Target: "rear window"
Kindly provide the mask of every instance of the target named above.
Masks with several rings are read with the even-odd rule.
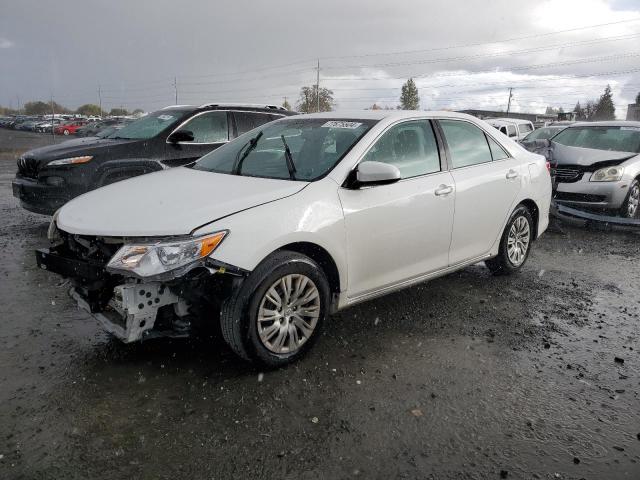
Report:
[[[573,147],[587,148],[601,150],[640,153],[640,127],[606,126],[584,126],[578,127],[568,128],[561,132],[553,138],[553,142],[563,145]]]

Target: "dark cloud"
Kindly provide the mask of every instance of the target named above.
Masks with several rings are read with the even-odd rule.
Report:
[[[640,22],[616,23],[610,26],[551,35],[546,33],[582,26],[640,18],[640,5],[630,1],[574,0],[520,3],[516,10],[508,0],[457,2],[327,0],[313,3],[294,0],[250,1],[100,1],[70,0],[56,2],[22,1],[4,3],[0,24],[0,104],[16,106],[17,100],[53,97],[69,107],[96,100],[99,85],[105,107],[123,106],[153,109],[174,102],[174,77],[177,81],[180,104],[213,101],[241,101],[280,103],[285,95],[293,104],[300,86],[315,83],[315,62],[320,57],[322,85],[333,88],[340,108],[364,108],[376,102],[395,106],[400,86],[407,76],[417,76],[424,108],[500,107],[509,86],[515,87],[515,109],[542,109],[549,104],[567,104],[599,96],[606,83],[612,83],[619,107],[631,101],[640,88],[640,73],[617,74],[638,68],[638,45]]]

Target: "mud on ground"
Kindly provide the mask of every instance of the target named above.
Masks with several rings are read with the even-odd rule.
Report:
[[[564,227],[543,234],[521,275],[493,278],[482,265],[354,307],[331,317],[324,334],[310,354],[293,367],[264,373],[234,358],[221,341],[203,339],[150,341],[126,346],[108,336],[66,296],[66,287],[57,277],[35,268],[33,249],[46,244],[47,217],[29,214],[18,207],[9,186],[16,167],[12,155],[0,155],[0,479],[171,479],[278,478],[289,479],[382,478],[495,478],[640,479],[640,236],[630,233],[600,232]],[[0,129],[0,144],[10,142]]]

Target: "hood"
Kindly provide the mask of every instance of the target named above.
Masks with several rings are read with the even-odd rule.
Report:
[[[85,138],[72,139],[56,144],[43,147],[28,151],[24,154],[24,158],[32,158],[38,161],[40,168],[44,167],[47,163],[53,160],[76,156],[93,155],[97,155],[108,152],[116,154],[121,153],[125,154],[130,148],[133,143],[144,142],[140,140],[104,139],[87,137]]]
[[[590,166],[602,162],[607,162],[611,165],[619,164],[628,159],[638,155],[637,153],[602,150],[578,147],[573,147],[562,145],[551,141],[551,162],[555,164]]]
[[[57,227],[66,232],[84,235],[128,237],[141,237],[187,235],[198,227],[234,213],[295,194],[306,186],[307,182],[269,179],[222,174],[180,167],[133,178],[109,185],[77,197],[62,207],[57,214]]]

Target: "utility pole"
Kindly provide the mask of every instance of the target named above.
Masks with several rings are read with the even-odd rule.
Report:
[[[317,67],[317,75],[316,90],[317,100],[316,102],[317,112],[320,112],[320,93],[319,89],[320,69],[320,65],[319,60],[318,58]]]
[[[51,97],[50,99],[52,115],[51,118],[51,130],[53,140],[55,138],[54,125],[55,110],[54,107],[53,96],[51,93]]]
[[[512,94],[512,89],[510,86],[509,91],[509,95],[507,108],[506,113],[507,118],[509,116],[511,100],[513,95]]]
[[[174,77],[174,81],[175,99],[175,105],[179,104],[178,103],[178,96],[177,81],[177,77]]]
[[[101,97],[101,87],[102,86],[98,85],[98,92],[99,107],[100,117],[104,116],[103,115]]]

